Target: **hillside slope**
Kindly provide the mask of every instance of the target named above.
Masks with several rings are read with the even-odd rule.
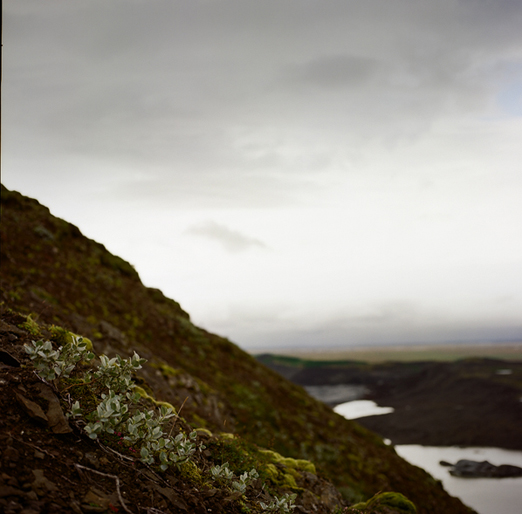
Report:
[[[418,513],[470,513],[469,509],[443,491],[440,484],[423,471],[406,463],[375,434],[335,414],[330,408],[308,396],[305,391],[268,369],[228,340],[195,327],[179,304],[167,298],[158,290],[145,287],[131,265],[108,252],[105,247],[83,236],[77,227],[53,216],[42,204],[2,187],[1,248],[1,277],[2,323],[0,333],[5,358],[0,370],[3,374],[2,408],[15,409],[15,393],[26,396],[38,386],[34,373],[30,372],[20,344],[50,337],[52,325],[61,327],[91,339],[96,354],[131,356],[134,350],[148,361],[138,373],[136,382],[157,399],[182,408],[180,424],[203,429],[214,453],[207,451],[207,457],[216,459],[216,448],[228,448],[228,458],[222,455],[220,464],[230,459],[230,448],[222,443],[225,439],[235,441],[243,454],[252,446],[269,448],[287,457],[313,461],[318,476],[290,470],[277,461],[277,473],[268,482],[273,489],[297,493],[296,512],[343,512],[340,507],[369,499],[378,492],[393,491],[403,494],[416,504]],[[38,426],[26,416],[12,412],[20,419],[10,426],[7,415],[1,422],[0,444],[13,449],[1,462],[6,475],[19,484],[37,482],[39,476],[31,466],[20,473],[32,473],[36,478],[16,477],[17,462],[7,460],[15,454],[34,460],[34,455],[53,455],[61,449],[57,442],[46,450],[42,445],[54,440],[47,430],[24,442],[20,424],[32,422],[31,430]],[[205,479],[195,487],[195,478],[178,473],[169,485],[177,494],[160,493],[164,512],[188,512],[221,511],[223,501],[212,501],[212,490]],[[225,512],[255,512],[253,504],[230,500]],[[54,474],[55,487],[72,492],[80,485]],[[95,456],[99,473],[115,475],[114,466]],[[409,510],[380,510],[374,504],[358,512],[405,512]],[[42,495],[37,494],[39,500],[53,489],[42,480]],[[148,497],[150,513],[156,509],[153,490]],[[327,480],[332,481],[343,498],[329,488]],[[235,434],[235,438],[219,436],[222,432]],[[79,438],[68,436],[67,446]],[[84,455],[98,451],[84,447]],[[5,487],[14,487],[4,476]],[[129,481],[141,479],[133,475]],[[69,461],[75,451],[70,449]],[[55,511],[60,511],[57,499]]]

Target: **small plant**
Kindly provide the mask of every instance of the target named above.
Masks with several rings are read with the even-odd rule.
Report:
[[[18,325],[20,329],[21,328],[25,330],[35,337],[41,337],[41,334],[40,327],[37,322],[33,319],[32,315],[31,314],[26,317],[26,320]]]
[[[295,507],[294,503],[297,496],[294,492],[294,494],[286,494],[279,498],[275,498],[273,501],[268,504],[261,502],[259,504],[263,511],[269,513],[288,514],[292,512]]]
[[[216,465],[211,468],[211,475],[213,479],[226,481],[231,483],[231,488],[236,492],[244,495],[249,484],[260,477],[255,467],[248,472],[244,472],[237,480],[233,480],[237,477],[229,468],[228,462],[221,465]]]
[[[46,380],[53,380],[59,377],[69,377],[71,373],[80,361],[90,361],[94,358],[94,354],[88,350],[81,337],[79,337],[69,344],[54,350],[50,341],[42,341],[32,342],[32,346],[25,344],[24,349],[30,356],[40,377]]]
[[[233,472],[229,468],[228,462],[221,465],[216,465],[211,468],[210,472],[213,479],[220,479],[227,480],[231,481],[235,476]]]
[[[188,436],[180,432],[174,437],[168,436],[163,427],[175,414],[172,408],[162,405],[158,414],[155,410],[143,411],[134,407],[142,397],[133,390],[132,374],[139,369],[145,361],[135,352],[131,358],[125,360],[119,356],[111,359],[104,355],[100,356],[100,364],[94,372],[84,372],[77,386],[84,385],[90,387],[91,391],[100,398],[94,410],[85,413],[78,399],[71,406],[68,417],[84,419],[85,423],[84,430],[92,440],[105,433],[121,435],[121,439],[132,449],[139,449],[140,460],[147,464],[158,464],[162,472],[172,465],[180,465],[189,460],[198,448],[196,444],[197,432],[193,431]],[[25,350],[34,362],[38,375],[45,380],[69,377],[79,362],[91,362],[95,355],[87,349],[87,345],[78,336],[73,342],[54,350],[51,341],[39,341],[25,346]],[[202,444],[199,449],[205,449]]]
[[[135,351],[133,355],[130,359],[123,359],[118,355],[114,358],[110,359],[104,355],[99,356],[101,363],[93,376],[94,379],[110,390],[117,392],[124,392],[130,389],[132,385],[132,373],[140,369],[147,360],[141,359]]]
[[[23,346],[32,360],[39,376],[45,380],[54,380],[57,388],[61,385],[58,381],[71,377],[72,383],[61,389],[63,393],[72,388],[81,387],[92,400],[89,407],[84,409],[81,404],[82,397],[72,402],[70,395],[68,418],[79,418],[79,423],[90,438],[96,440],[105,433],[120,438],[119,442],[138,455],[139,460],[148,465],[157,465],[162,472],[174,465],[179,466],[190,461],[194,454],[206,446],[197,445],[197,431],[187,434],[180,432],[173,437],[165,430],[176,413],[171,406],[161,405],[159,410],[142,410],[138,408],[141,395],[134,388],[132,376],[146,361],[135,352],[131,358],[99,356],[100,363],[94,370],[77,366],[92,363],[95,356],[82,337],[67,333],[68,342],[54,349],[51,341],[39,341]],[[235,498],[245,495],[248,488],[260,476],[254,467],[237,477],[227,463],[210,467],[211,478],[229,488]],[[296,494],[286,494],[279,498],[275,498],[269,503],[258,502],[263,513],[292,514]]]
[[[254,481],[259,478],[259,474],[258,474],[256,469],[252,468],[249,472],[245,472],[241,475],[237,481],[232,481],[232,488],[242,494],[246,493],[246,489],[250,483]]]

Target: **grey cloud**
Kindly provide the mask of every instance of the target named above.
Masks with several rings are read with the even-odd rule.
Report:
[[[237,253],[245,251],[252,248],[259,248],[266,249],[267,247],[262,241],[245,235],[238,231],[232,230],[226,226],[209,221],[189,228],[186,233],[190,235],[203,237],[218,242],[226,250],[232,253]]]
[[[4,165],[9,170],[16,159],[27,159],[27,168],[45,167],[45,162],[67,161],[67,173],[74,173],[71,163],[76,157],[83,163],[105,161],[148,175],[146,182],[118,185],[112,193],[133,198],[156,193],[161,201],[189,204],[282,205],[314,191],[313,174],[335,166],[311,154],[309,141],[324,139],[322,154],[328,158],[342,152],[357,152],[364,141],[406,137],[426,131],[436,119],[456,110],[483,108],[486,104],[490,70],[477,69],[476,63],[487,57],[493,67],[500,54],[520,47],[521,3],[511,0],[496,3],[489,0],[414,4],[406,0],[353,2],[343,0],[300,2],[226,0],[218,1],[129,2],[97,0],[77,2],[22,0],[4,5]],[[271,132],[285,140],[281,149],[269,140],[259,152],[245,152],[227,135],[238,127],[250,128],[255,135]],[[287,146],[301,149],[301,160],[288,155]],[[495,8],[494,25],[487,23]],[[314,170],[306,165],[318,161]],[[296,177],[304,168],[306,176]]]
[[[377,70],[378,66],[377,62],[373,59],[365,57],[350,55],[333,55],[316,58],[299,65],[294,65],[284,74],[288,77],[291,84],[299,84],[310,85],[330,88],[349,87],[361,85],[368,81]]]

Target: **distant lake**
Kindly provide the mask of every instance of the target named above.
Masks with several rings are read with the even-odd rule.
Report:
[[[449,447],[427,447],[419,445],[395,445],[396,453],[412,464],[422,468],[443,483],[445,490],[451,495],[457,497],[480,514],[515,514],[522,513],[522,477],[497,479],[491,478],[463,478],[451,476],[447,467],[442,466],[438,463],[443,460],[453,464],[462,459],[481,461],[486,460],[495,465],[508,464],[522,467],[522,451],[516,451],[493,448],[475,447],[471,448]],[[361,399],[367,392],[365,386],[338,385],[336,386],[306,386],[307,391],[317,399],[334,407],[335,412],[348,419],[354,419],[393,412],[393,408],[379,406],[375,402]]]
[[[425,447],[418,445],[396,445],[395,449],[399,455],[409,462],[424,469],[434,477],[441,480],[447,492],[453,496],[459,497],[463,502],[474,509],[480,514],[514,514],[522,512],[522,477],[497,479],[491,478],[466,478],[454,477],[449,474],[449,468],[439,465],[440,460],[444,460],[453,464],[462,459],[481,461],[486,460],[495,465],[508,464],[522,467],[522,451],[515,451],[496,448]]]

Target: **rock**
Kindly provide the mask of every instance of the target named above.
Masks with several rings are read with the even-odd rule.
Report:
[[[5,485],[1,486],[0,487],[0,498],[2,498],[12,496],[20,496],[24,495],[24,492],[11,486]]]
[[[468,460],[460,460],[455,464],[453,465],[449,472],[452,476],[471,478],[482,478],[486,477],[491,478],[497,478],[518,477],[522,476],[522,468],[511,465],[504,465],[496,466],[486,461],[479,462]]]
[[[72,431],[63,413],[59,400],[50,387],[40,382],[38,386],[40,392],[39,396],[48,401],[48,409],[46,414],[49,426],[55,434],[60,434],[71,433]]]
[[[85,513],[94,513],[105,512],[109,507],[112,503],[111,498],[107,496],[104,492],[97,489],[93,487],[91,487],[86,494],[82,500],[81,510]]]
[[[128,342],[126,337],[124,333],[114,326],[103,319],[99,324],[99,329],[108,339],[112,339],[118,342],[124,346],[128,346]]]
[[[11,446],[8,446],[4,451],[4,457],[7,461],[11,461],[11,463],[15,463],[18,462],[20,456],[19,451],[15,448]]]
[[[89,452],[84,454],[84,456],[87,462],[92,466],[97,469],[99,469],[99,461],[96,455],[97,454],[91,453],[93,452]]]
[[[9,334],[7,335],[14,334],[12,335],[22,336],[26,334],[23,330],[19,328],[14,325],[7,323],[2,320],[0,320],[0,334]]]
[[[44,475],[44,471],[42,470],[36,469],[32,471],[35,478],[31,485],[32,489],[38,496],[44,496],[47,492],[51,492],[57,490],[57,486],[52,482],[47,479]]]
[[[157,491],[168,500],[176,507],[181,510],[185,511],[189,510],[186,504],[183,500],[173,489],[165,487],[161,487],[159,484],[153,483],[153,488]]]
[[[30,508],[26,508],[21,511],[20,514],[40,514],[41,510],[39,509],[28,507]]]
[[[25,397],[21,393],[15,392],[16,397],[20,405],[27,414],[32,418],[40,422],[47,424],[48,419],[40,406],[34,402]]]
[[[11,367],[20,367],[20,362],[13,356],[8,352],[4,350],[0,351],[0,363],[4,364]]]
[[[16,488],[19,488],[19,481],[14,477],[8,477],[6,481],[7,485],[9,485]]]
[[[26,493],[25,494],[25,498],[30,501],[36,501],[38,500],[38,496],[35,492],[35,491],[32,490]]]
[[[21,504],[15,501],[10,501],[6,506],[4,514],[12,514],[19,513],[22,508]]]

